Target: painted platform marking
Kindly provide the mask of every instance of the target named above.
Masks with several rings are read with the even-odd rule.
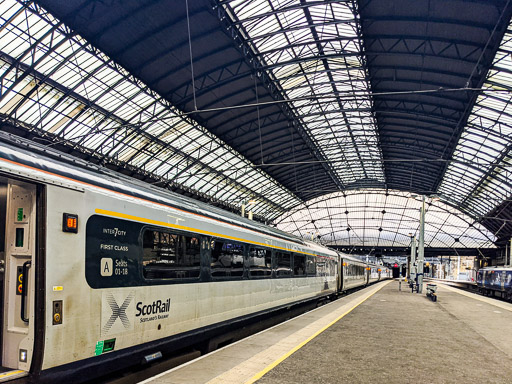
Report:
[[[0,374],[0,379],[2,379],[10,376],[22,374],[24,374],[27,372],[20,370],[15,370],[11,371]]]

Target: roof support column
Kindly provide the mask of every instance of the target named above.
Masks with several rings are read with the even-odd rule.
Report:
[[[422,205],[420,211],[420,221],[419,236],[417,272],[418,282],[418,293],[422,293],[423,283],[423,274],[424,252],[424,241],[425,219],[425,195],[422,195]]]
[[[412,282],[415,280],[416,276],[416,237],[413,233],[411,236],[411,251],[410,260],[409,277],[409,281]]]

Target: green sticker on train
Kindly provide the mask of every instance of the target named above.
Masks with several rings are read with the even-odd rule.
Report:
[[[110,351],[114,350],[115,344],[115,338],[111,339],[102,341],[98,341],[96,344],[95,351],[95,356],[97,356]]]
[[[95,356],[101,355],[103,352],[104,341],[98,341],[96,344],[95,352]]]

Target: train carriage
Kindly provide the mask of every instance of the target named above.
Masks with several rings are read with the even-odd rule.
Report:
[[[12,378],[27,375],[51,382],[53,377],[68,375],[68,380],[78,381],[91,378],[91,373],[111,372],[114,360],[118,369],[217,335],[233,325],[294,305],[334,295],[339,292],[370,283],[364,262],[341,255],[332,250],[238,216],[66,156],[54,151],[21,141],[16,145],[0,142],[0,230],[4,237],[0,254],[5,277],[0,287],[4,315],[2,319],[2,368],[12,370]]]
[[[512,301],[512,267],[485,267],[477,271],[477,285],[480,292],[488,295],[499,296],[511,301]]]

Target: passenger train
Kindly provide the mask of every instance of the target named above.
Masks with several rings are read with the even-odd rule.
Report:
[[[480,292],[486,295],[499,296],[507,300],[512,301],[512,267],[485,267],[477,271],[477,285]]]
[[[2,133],[0,138],[0,276],[2,367],[0,381],[21,378],[29,382],[54,382],[67,376],[67,382],[78,382],[151,359],[215,336],[232,326],[298,304],[334,296],[344,291],[390,277],[389,268],[369,264],[278,230],[85,162],[54,150]]]

